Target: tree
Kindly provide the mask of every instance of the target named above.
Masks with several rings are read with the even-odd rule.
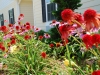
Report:
[[[57,9],[55,12],[54,10],[52,14],[56,17],[57,20],[62,20],[61,15],[61,11],[67,8],[72,9],[74,12],[74,10],[80,8],[78,7],[82,6],[81,2],[80,4],[81,0],[54,0],[51,2],[57,3],[58,8]]]

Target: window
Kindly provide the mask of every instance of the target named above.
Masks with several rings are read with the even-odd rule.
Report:
[[[2,27],[4,24],[4,17],[2,13],[0,16],[0,21]]]
[[[51,21],[51,20],[55,19],[55,18],[52,13],[52,11],[56,10],[56,4],[54,3],[51,3],[47,4],[47,21]]]
[[[7,12],[9,12],[9,23],[14,24],[15,23],[14,14],[14,9],[13,8]]]
[[[42,16],[43,22],[50,21],[56,18],[52,15],[52,11],[56,10],[57,7],[55,6],[58,5],[54,3],[50,3],[50,0],[41,0],[42,4]]]
[[[45,4],[45,0],[41,0],[42,5],[41,3],[42,7],[42,21],[45,22],[46,22],[46,9]]]

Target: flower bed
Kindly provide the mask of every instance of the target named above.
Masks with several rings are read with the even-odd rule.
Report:
[[[36,27],[30,25],[30,23],[28,22],[24,24],[21,24],[21,20],[23,20],[24,16],[22,13],[18,18],[18,22],[12,25],[13,24],[9,24],[6,26],[1,26],[0,29],[0,72],[3,73],[13,75],[13,74],[22,75],[30,75],[28,74],[37,75],[90,75],[99,75],[100,73],[99,71],[100,67],[100,50],[99,52],[100,46],[100,36],[99,32],[100,24],[100,14],[98,14],[95,10],[91,9],[88,9],[84,12],[83,17],[81,14],[73,12],[71,9],[66,9],[61,12],[61,16],[63,20],[64,21],[58,22],[55,19],[51,24],[51,26],[55,26],[59,33],[61,37],[61,40],[58,42],[53,41],[49,41],[49,40],[51,36],[47,32],[42,35],[38,35],[40,29]]]

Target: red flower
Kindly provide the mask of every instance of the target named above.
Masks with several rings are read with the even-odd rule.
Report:
[[[61,42],[63,46],[66,46],[67,42],[68,44],[68,40],[67,38],[65,42],[64,40]]]
[[[15,41],[16,37],[17,36],[11,36],[10,40],[11,38],[11,40],[14,39]]]
[[[22,22],[18,22],[19,26],[21,23]]]
[[[27,30],[30,30],[31,26],[30,28],[30,25],[27,25],[25,26]]]
[[[0,43],[0,50],[2,48],[3,44],[4,43]]]
[[[24,14],[20,14],[21,17],[24,17]]]
[[[84,21],[83,16],[82,18],[81,14],[77,13],[75,14],[74,15],[74,19],[80,23],[83,23]],[[78,23],[78,27],[80,27],[80,25]]]
[[[2,51],[5,51],[5,47],[3,45],[1,48]]]
[[[7,30],[7,27],[5,26],[1,26],[1,30],[4,32],[8,31]]]
[[[28,22],[26,22],[26,25],[30,25],[30,23]]]
[[[54,44],[51,44],[49,45],[51,49],[52,48],[54,47]]]
[[[97,14],[95,10],[91,9],[88,9],[84,12],[83,17],[84,15],[84,20],[87,21],[91,21],[96,17],[96,13]]]
[[[93,72],[92,75],[100,75],[100,70],[97,70]]]
[[[62,45],[60,43],[56,43],[56,47],[60,47]]]
[[[9,27],[12,27],[13,25],[14,24],[9,24]]]
[[[66,9],[61,12],[61,16],[64,21],[68,21],[72,19],[73,13],[74,12],[70,9]]]
[[[46,52],[42,52],[41,54],[42,58],[46,58]]]
[[[37,38],[40,40],[44,39],[43,38],[43,36],[41,35]]]
[[[98,28],[99,27],[99,23],[100,23],[98,18],[97,17],[97,12],[95,10],[91,9],[88,9],[84,12],[83,17],[84,15],[84,19],[86,22],[86,29],[88,32],[91,28],[95,27]],[[93,24],[94,24],[94,25],[93,26]]]
[[[68,37],[72,30],[74,30],[74,28],[70,25],[63,25],[59,27],[59,31],[61,35],[61,38],[66,41]]]
[[[96,46],[97,47],[99,43],[100,45],[100,34],[95,34],[93,35],[92,36],[92,40],[93,42]]]
[[[21,28],[18,26],[16,26],[16,30],[19,30]]]
[[[92,36],[87,34],[85,34],[82,39],[85,44],[87,49],[92,47],[93,45]]]
[[[12,39],[10,43],[12,44],[16,44],[16,40],[14,39]]]
[[[52,23],[56,23],[56,20],[52,20]]]
[[[26,40],[30,39],[30,36],[29,35],[25,35],[24,38]]]

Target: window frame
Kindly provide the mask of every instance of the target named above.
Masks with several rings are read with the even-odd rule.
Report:
[[[4,17],[3,13],[1,14],[0,15],[0,20],[1,26],[4,26]],[[1,18],[2,16],[2,20]]]
[[[45,4],[46,12],[46,22],[47,22],[51,21],[50,22],[54,19],[51,20],[48,20],[48,12],[47,5],[52,3],[50,2],[45,3],[46,5]],[[55,7],[56,9],[54,10],[57,10],[57,3],[55,3]],[[46,1],[45,0],[45,2],[46,2]]]
[[[15,22],[14,10],[14,8],[13,8],[8,11],[9,15],[9,22],[10,24],[14,24]]]

